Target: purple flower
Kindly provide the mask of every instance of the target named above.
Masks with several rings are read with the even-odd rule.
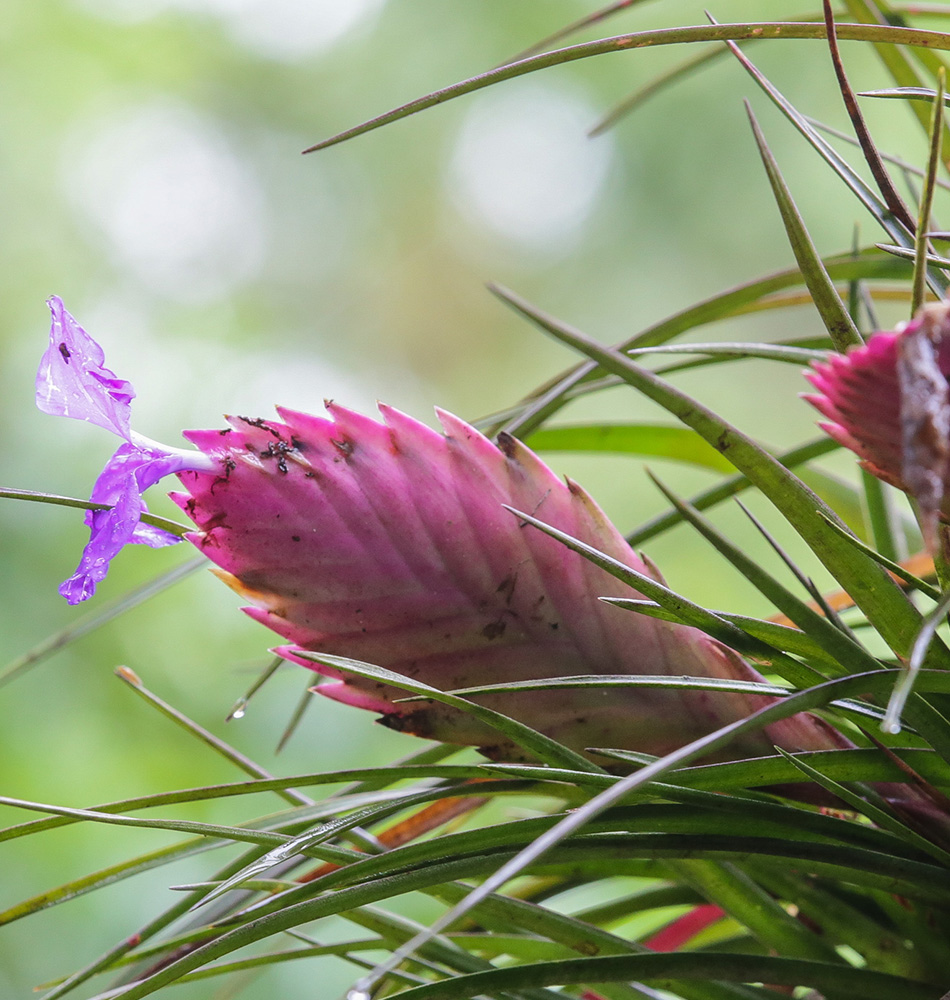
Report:
[[[36,403],[44,413],[89,421],[117,434],[126,440],[111,457],[94,485],[90,500],[109,505],[110,509],[87,511],[85,520],[92,532],[75,573],[58,588],[71,605],[91,598],[98,583],[106,576],[110,562],[127,543],[138,543],[158,548],[179,541],[178,536],[141,522],[141,514],[148,511],[141,494],[164,476],[188,469],[205,471],[213,466],[210,458],[198,452],[166,447],[130,430],[131,399],[136,395],[131,385],[104,366],[104,351],[70,315],[59,298],[54,296],[48,302],[52,315],[49,346],[42,357],[36,380]]]

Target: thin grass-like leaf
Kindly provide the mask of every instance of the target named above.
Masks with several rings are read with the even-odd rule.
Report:
[[[863,340],[825,269],[780,171],[748,102],[746,109],[757,145],[784,224],[791,248],[823,322],[837,350],[843,352],[850,346],[861,344]]]
[[[898,44],[889,44],[880,38],[874,45],[874,49],[892,78],[899,86],[912,87],[922,86],[924,81],[907,54]],[[845,0],[849,13],[856,21],[869,24],[878,25],[899,19],[899,15],[892,11],[884,0]],[[917,53],[917,58],[925,63],[928,70],[935,78],[940,62],[933,57],[933,53]],[[926,110],[911,106],[913,111],[925,133],[929,134],[929,115]]]
[[[480,765],[393,765],[377,768],[366,768],[221,784],[159,793],[107,803],[92,808],[97,813],[126,813],[148,808],[294,788],[356,781],[360,783],[355,790],[351,789],[347,794],[360,794],[365,791],[377,791],[401,780],[415,780],[431,778],[451,780],[466,780],[484,776]],[[68,812],[62,812],[53,817],[16,825],[0,830],[0,843],[84,820],[84,816],[74,816]]]
[[[573,690],[589,688],[647,688],[691,690],[729,691],[773,697],[788,697],[792,692],[789,688],[760,682],[745,682],[696,677],[660,675],[580,675],[573,677],[541,678],[524,681],[501,682],[456,690],[452,693],[471,695],[556,689]],[[882,717],[881,711],[856,702],[837,700],[831,705],[859,717],[862,722],[872,719],[879,721]],[[816,683],[824,679],[822,675],[802,669],[800,674],[805,683]],[[937,690],[950,693],[950,680],[944,682],[942,674],[936,685]]]
[[[893,185],[867,127],[845,72],[838,45],[835,21],[830,0],[823,0],[823,10],[829,50],[835,73],[844,103],[863,154],[880,193],[891,212],[909,231],[914,229],[914,221]]]
[[[284,661],[281,657],[274,657],[242,697],[238,699],[226,718],[227,722],[244,717],[250,700],[275,674]]]
[[[535,432],[525,443],[538,451],[562,451],[607,452],[662,457],[718,471],[732,471],[731,464],[694,432],[686,428],[653,424],[579,424],[544,428]]]
[[[896,99],[926,102],[932,105],[937,95],[937,90],[925,87],[895,87],[861,92],[859,96],[886,99]],[[945,94],[942,102],[946,105],[950,104],[950,96]]]
[[[943,2],[923,2],[923,0],[899,0],[896,4],[892,2],[887,7],[898,17],[904,17],[921,16],[929,18],[950,18],[950,12]]]
[[[940,256],[931,251],[926,251],[926,263],[929,268],[933,268],[944,271],[950,269],[950,258]],[[877,245],[879,249],[899,257],[909,260],[915,260],[915,252],[913,249],[894,246],[882,243]]]
[[[901,580],[913,589],[918,591],[933,600],[940,600],[940,591],[900,564],[885,557],[842,528],[833,521],[828,520],[828,524],[846,540],[851,544],[865,552],[894,576]]]
[[[262,878],[258,879],[246,879],[243,886],[250,891],[273,893],[295,887],[296,882],[291,880],[284,880],[276,878]],[[168,886],[170,891],[184,892],[202,889],[210,889],[220,885],[221,881],[207,881],[209,882],[185,883]]]
[[[346,914],[347,919],[363,927],[378,932],[390,948],[400,945],[420,931],[421,925],[404,917],[385,912],[376,907],[362,907]],[[449,935],[442,935],[432,940],[419,954],[445,971],[463,973],[494,968],[490,962],[453,942]],[[520,1000],[558,1000],[559,994],[547,990],[526,988],[513,995]],[[569,950],[561,946],[554,946],[563,958],[571,955]]]
[[[485,707],[473,703],[387,669],[345,657],[300,650],[297,655],[318,662],[325,663],[335,668],[401,688],[423,697],[443,703],[466,712],[500,732],[538,758],[555,766],[565,766],[582,770],[600,770],[597,766],[582,756],[526,725]]]
[[[894,503],[894,490],[862,468],[861,475],[869,532],[874,544],[874,550],[892,565],[896,564],[908,555],[906,539]]]
[[[200,742],[209,747],[246,773],[255,777],[269,779],[273,777],[269,772],[226,742],[192,720],[146,688],[135,672],[126,667],[119,667],[115,673],[118,678],[150,705],[193,736]],[[287,801],[296,805],[313,805],[312,799],[293,789],[280,789],[277,793]]]
[[[665,783],[693,789],[732,791],[754,787],[787,784],[796,781],[796,769],[787,758],[776,756],[748,760],[688,766],[671,771],[665,778]],[[810,763],[827,777],[839,781],[882,782],[899,782],[907,778],[898,766],[875,748],[858,748],[849,750],[813,751],[794,755],[796,760]],[[929,781],[942,787],[950,787],[950,766],[931,750],[898,748],[895,753]],[[519,772],[506,765],[486,765],[486,769],[504,774],[530,776],[523,768]],[[588,779],[574,778],[579,781]]]
[[[719,484],[690,498],[688,502],[695,510],[706,510],[752,487],[752,483],[743,475],[730,477]],[[777,456],[778,461],[787,468],[796,469],[812,459],[839,449],[839,445],[827,437],[814,440]],[[683,519],[679,512],[672,510],[656,516],[626,536],[629,543],[635,547],[681,523]],[[860,517],[859,499],[855,490],[846,489],[842,494],[836,495],[832,504],[837,513],[852,527],[854,517]],[[829,486],[837,490],[838,483],[812,469],[800,469],[798,477],[829,503]],[[842,507],[853,506],[850,516],[842,513]]]
[[[616,14],[633,8],[644,2],[644,0],[614,0],[616,1],[573,22],[543,38],[517,55],[506,61],[505,64],[516,62],[541,52],[562,41],[574,34],[594,25],[599,24]]]
[[[252,958],[219,964],[182,977],[180,983],[187,983],[250,970],[256,971],[269,966],[297,960],[327,956],[334,956],[345,959],[352,953],[384,950],[386,946],[384,939],[374,938],[354,939],[334,944],[302,946],[292,949],[271,952]]]
[[[763,359],[779,361],[797,365],[826,360],[827,352],[818,348],[823,342],[822,338],[803,338],[810,347],[798,346],[790,342],[769,344],[749,342],[692,343],[680,345],[657,345],[640,348],[630,348],[625,351],[629,356],[676,354],[704,354],[711,357],[720,356],[729,360]],[[739,315],[772,307],[776,301],[771,298],[732,310],[731,315]],[[796,300],[796,305],[809,299]]]
[[[720,357],[724,360],[740,360],[761,359],[797,365],[827,358],[828,337],[820,336],[811,336],[789,341],[779,341],[769,344],[742,342],[720,342],[713,344],[687,345],[666,345],[651,349],[649,353],[660,354],[688,353],[691,346],[708,357],[701,360],[708,364],[713,363]],[[811,300],[804,293],[794,297],[771,296],[735,310],[733,316],[747,315],[775,308],[786,308],[789,304],[802,305]],[[630,357],[637,354],[637,349],[630,349]]]
[[[715,690],[774,697],[783,697],[789,694],[789,688],[767,683],[751,681],[737,681],[715,678],[661,675],[629,675],[625,674],[607,675],[596,674],[567,677],[538,678],[518,681],[507,681],[476,685],[452,690],[452,694],[467,695],[480,695],[490,693],[507,693],[534,689],[538,690],[627,687],[662,688],[684,690]]]
[[[513,989],[528,985],[566,985],[635,980],[655,983],[662,988],[676,991],[678,979],[702,979],[759,982],[791,986],[809,986],[821,993],[863,998],[867,1000],[938,1000],[934,986],[910,981],[902,977],[824,962],[763,956],[679,952],[625,957],[590,958],[531,964],[473,974],[390,994],[399,1000],[456,1000]],[[350,1000],[369,994],[354,991],[349,994]]]
[[[473,915],[481,926],[494,931],[509,930],[513,927],[564,946],[576,953],[625,954],[643,954],[644,948],[622,936],[616,935],[584,919],[582,915],[569,915],[518,897],[492,894],[479,904]],[[452,906],[464,899],[469,889],[466,885],[455,882],[434,887],[428,894]]]
[[[781,611],[836,660],[836,673],[846,672],[852,665],[855,670],[874,670],[879,664],[853,637],[844,633],[824,616],[819,614],[792,593],[737,546],[731,543],[696,511],[692,509],[654,477],[654,481],[668,499],[688,522]]]
[[[689,860],[675,864],[675,869],[686,884],[691,885],[710,902],[716,904],[772,952],[788,957],[808,958],[826,962],[842,962],[830,943],[826,942],[785,910],[770,894],[734,865]]]
[[[312,692],[308,684],[303,692],[282,733],[275,749],[275,754],[280,753],[286,746],[302,720],[306,711],[313,702]]]
[[[24,490],[16,490],[4,488],[0,490],[0,499],[17,499],[94,511],[111,509],[110,505],[48,493]],[[182,537],[192,528],[172,520],[148,513],[142,513],[141,519],[144,523],[154,526],[178,537]]]
[[[857,642],[853,632],[844,623],[837,614],[832,602],[826,599],[814,582],[797,564],[772,535],[741,501],[736,500],[737,504],[762,537],[779,557],[806,592],[811,595],[814,607],[818,609],[823,617],[840,631]]]
[[[86,809],[78,809],[0,795],[0,805],[102,824],[163,830],[194,834],[211,838],[232,840],[275,847],[285,842],[290,838],[275,834],[260,833],[237,827],[183,820],[147,819]]]
[[[822,647],[798,628],[718,609],[713,611],[715,615],[732,623],[754,638],[758,639],[784,652],[814,660],[832,668],[836,662]],[[685,625],[676,615],[656,603],[638,599],[616,598],[601,598],[605,602],[662,620],[675,621]],[[811,677],[812,683],[821,676],[816,673]]]
[[[936,859],[946,866],[950,863],[950,853],[928,839],[918,834],[884,810],[879,808],[841,783],[829,778],[806,762],[796,760],[794,755],[788,755],[780,748],[776,748],[780,754],[787,757],[805,776],[829,790],[838,798],[849,805],[859,813],[864,815],[881,829],[891,831],[901,838],[908,846],[912,846]]]
[[[726,53],[718,46],[686,61],[661,74],[655,76],[624,99],[613,106],[588,132],[589,138],[595,138],[611,129],[649,100],[670,86],[688,77],[714,62],[722,59]]]
[[[857,279],[844,285],[840,282],[836,284],[840,298],[849,300],[849,312],[851,312],[850,303],[855,289],[860,297],[861,304],[866,308],[869,302],[902,302],[909,301],[909,293],[906,289],[871,286]],[[812,299],[807,292],[776,293],[766,298],[735,311],[734,316],[752,315],[763,312],[800,306],[812,306]],[[825,347],[824,338],[802,338],[812,342],[809,344],[802,342],[800,346],[821,349]],[[876,324],[872,323],[869,328],[876,329]]]
[[[881,728],[885,733],[898,734],[901,729],[901,718],[929,647],[933,641],[938,627],[943,623],[950,608],[950,592],[948,590],[925,618],[915,640],[906,664],[888,702],[886,713]]]
[[[610,901],[597,903],[576,912],[576,917],[597,925],[610,925],[627,921],[632,916],[641,912],[678,905],[695,905],[702,902],[702,897],[686,885],[668,884],[645,888]]]
[[[924,172],[920,167],[896,155],[879,151],[882,160],[898,168],[903,175],[923,178]],[[819,120],[806,115],[805,120],[817,130],[852,145],[860,145],[854,137]],[[886,92],[863,92],[857,96],[892,96]],[[950,189],[950,181],[938,177],[937,185],[944,189]],[[924,99],[922,95],[919,99]]]
[[[626,52],[665,45],[690,44],[699,42],[786,39],[825,39],[824,24],[797,22],[746,22],[748,23],[700,25],[659,29],[631,33],[574,45],[507,64],[424,96],[312,145],[303,151],[308,153],[324,149],[453,99],[509,79],[581,59],[618,52]],[[941,32],[884,25],[856,24],[838,24],[838,39],[902,44],[950,51],[950,37]]]
[[[751,874],[772,893],[794,905],[803,917],[813,923],[826,935],[851,947],[866,961],[869,968],[914,979],[922,979],[926,971],[918,954],[907,947],[902,936],[877,913],[869,913],[861,905],[864,900],[849,900],[827,883],[820,885],[813,879],[799,877],[775,866],[753,862],[748,868]]]
[[[950,65],[945,57],[925,49],[910,48],[908,53],[913,61],[923,69],[923,75],[927,77],[932,81],[936,80],[942,70],[945,74],[950,72]],[[905,21],[910,20],[908,16],[909,11],[905,13],[896,8],[893,3],[882,0],[875,0],[885,21],[896,24],[903,16]],[[950,131],[945,127],[942,143],[945,150],[950,140]],[[913,12],[918,15],[924,15],[928,13],[923,9]]]
[[[0,926],[4,926],[62,903],[68,902],[96,889],[104,887],[183,858],[193,856],[223,845],[212,843],[202,837],[187,842],[171,845],[107,867],[40,893],[0,911]]]

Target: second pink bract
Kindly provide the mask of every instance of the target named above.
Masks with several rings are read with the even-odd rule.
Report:
[[[925,305],[911,321],[892,331],[874,333],[866,344],[813,365],[805,375],[817,391],[804,397],[828,419],[820,425],[835,440],[856,453],[867,471],[916,498],[926,543],[934,547],[937,518],[950,519],[950,306],[946,301]]]

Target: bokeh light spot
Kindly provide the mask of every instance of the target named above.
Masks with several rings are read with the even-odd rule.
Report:
[[[586,130],[597,117],[597,111],[578,92],[547,87],[532,82],[506,86],[481,96],[464,121],[451,160],[449,186],[457,206],[474,223],[533,249],[564,253],[575,243],[596,204],[607,177],[614,152],[611,138],[587,139]]]
[[[79,0],[85,8],[100,16],[122,22],[142,20],[170,9],[219,18],[234,41],[252,52],[273,59],[290,61],[320,53],[332,47],[350,31],[383,6],[385,0]]]
[[[79,211],[106,235],[116,265],[129,272],[148,290],[182,302],[204,302],[223,296],[255,274],[262,262],[265,244],[266,212],[261,190],[249,166],[237,156],[212,122],[183,105],[159,102],[131,108],[83,127],[87,140],[77,151],[75,140],[68,143],[67,186]]]

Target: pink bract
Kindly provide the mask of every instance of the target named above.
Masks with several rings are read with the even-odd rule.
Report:
[[[913,320],[894,331],[875,333],[865,345],[814,364],[806,376],[818,392],[804,397],[828,419],[820,426],[839,443],[857,453],[867,471],[917,498],[927,543],[931,543],[937,515],[950,519],[950,395],[947,382],[950,375],[950,308],[946,303],[933,303],[922,308]]]
[[[639,596],[604,571],[504,509],[504,504],[523,510],[646,574],[654,575],[580,486],[560,481],[534,453],[513,438],[503,436],[497,446],[458,418],[439,412],[444,435],[386,406],[382,423],[329,403],[330,419],[279,409],[280,422],[234,418],[228,430],[187,432],[186,437],[217,464],[218,473],[184,471],[178,475],[187,491],[173,496],[200,529],[188,537],[221,570],[220,575],[250,602],[246,613],[290,641],[280,652],[292,659],[304,649],[371,662],[444,690],[516,680],[596,674],[631,674],[763,680],[739,655],[697,630],[635,614],[600,602],[599,596]],[[577,749],[610,746],[663,754],[752,712],[770,700],[762,696],[708,691],[585,688],[481,695],[476,699]],[[338,701],[380,713],[390,727],[438,740],[479,746],[492,757],[514,759],[519,753],[494,731],[457,710],[430,702],[395,703],[405,692],[301,659],[302,664],[332,679],[317,690]],[[843,745],[841,737],[812,716],[801,715],[749,736],[730,751],[733,756],[768,754],[776,742],[788,750],[825,749]]]

